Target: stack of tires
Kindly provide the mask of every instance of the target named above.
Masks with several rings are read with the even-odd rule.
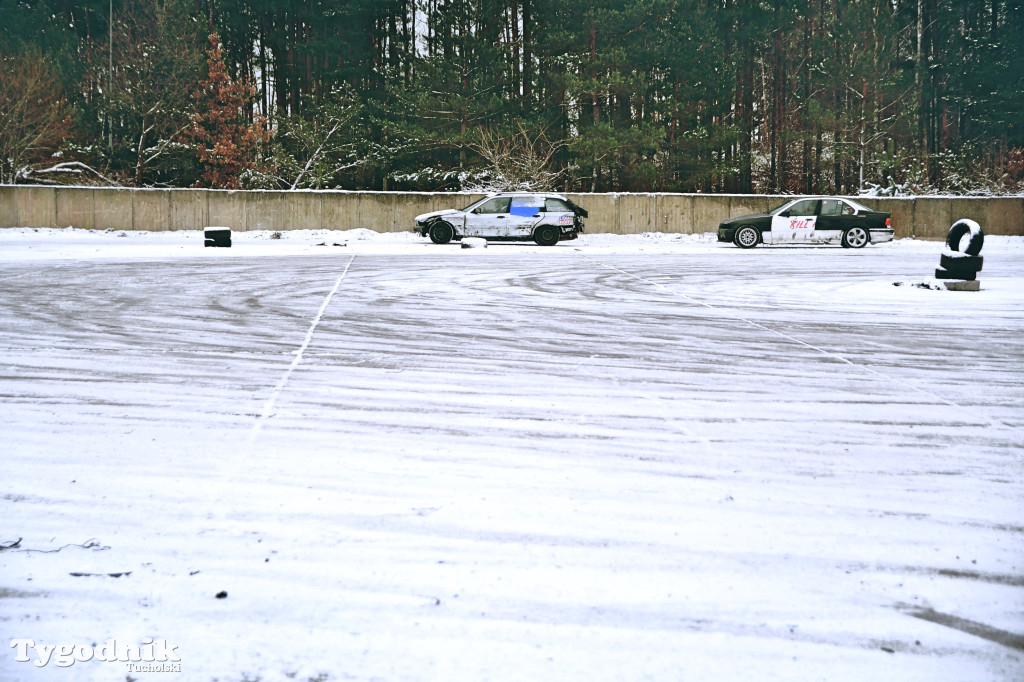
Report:
[[[209,228],[204,231],[205,247],[231,247],[232,243],[231,236],[231,228],[216,227],[214,228]]]
[[[945,280],[952,280],[975,281],[978,272],[982,270],[983,258],[980,254],[984,241],[984,234],[977,222],[967,219],[962,219],[953,224],[946,239],[946,248],[940,256],[940,266],[935,272],[935,278]]]

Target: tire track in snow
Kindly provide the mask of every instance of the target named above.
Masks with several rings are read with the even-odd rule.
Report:
[[[907,386],[924,395],[951,407],[967,409],[960,405],[906,380],[900,380],[863,364],[859,364],[843,356],[820,347],[793,336],[698,299],[653,280],[635,274],[583,254],[582,257],[608,269],[612,270],[665,291],[676,297],[682,298],[695,304],[722,314],[728,317],[785,339],[857,369],[874,375],[894,384]],[[993,421],[986,417],[989,427]]]
[[[58,265],[44,268],[13,276],[0,278],[0,282],[8,281],[37,274],[51,270],[60,268],[65,266],[61,265]]]
[[[335,282],[333,287],[324,299],[319,309],[311,322],[303,342],[289,365],[266,401],[261,412],[257,417],[250,433],[249,442],[253,441],[261,429],[263,424],[271,415],[279,395],[287,384],[293,372],[302,361],[304,354],[311,342],[316,329],[320,322],[324,313],[348,272],[351,265],[355,258],[354,254],[345,265],[342,272]]]

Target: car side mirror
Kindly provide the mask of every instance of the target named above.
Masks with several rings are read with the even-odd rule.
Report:
[[[789,210],[787,210],[779,213],[779,216],[782,217],[790,217],[790,213]]]

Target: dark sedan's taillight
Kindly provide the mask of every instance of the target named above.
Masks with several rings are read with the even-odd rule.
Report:
[[[891,227],[891,218],[886,218],[886,223],[885,221],[886,227]]]

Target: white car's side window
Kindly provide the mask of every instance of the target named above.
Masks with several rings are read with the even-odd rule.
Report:
[[[485,202],[476,208],[473,212],[479,214],[490,214],[509,213],[510,197],[496,197]]]
[[[819,213],[823,216],[835,216],[840,215],[843,213],[846,206],[842,201],[834,199],[824,199]]]
[[[572,210],[566,203],[558,199],[550,198],[546,198],[544,204],[545,202],[544,208],[545,212],[571,212]]]
[[[530,217],[540,213],[544,205],[544,201],[541,197],[533,196],[517,196],[512,199],[510,213],[516,216]]]

